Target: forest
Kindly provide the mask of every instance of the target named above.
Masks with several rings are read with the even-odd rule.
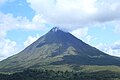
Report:
[[[120,80],[120,73],[109,71],[104,71],[88,72],[77,72],[71,71],[73,72],[67,71],[64,72],[62,71],[45,70],[39,70],[27,69],[21,72],[18,72],[10,74],[9,72],[9,74],[5,74],[1,73],[0,76],[0,80]]]

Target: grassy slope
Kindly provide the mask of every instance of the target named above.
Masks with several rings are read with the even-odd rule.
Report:
[[[101,66],[93,65],[95,66],[88,65],[80,66],[66,65],[68,64],[64,65],[56,65],[42,66],[41,68],[37,68],[38,69],[48,70],[61,71],[69,71],[82,72],[91,72],[104,71],[118,72],[120,72],[120,67],[118,66]],[[33,69],[37,69],[35,68],[33,68]]]
[[[79,71],[88,72],[92,72],[103,71],[107,71],[105,70],[115,72],[120,72],[120,67],[118,66],[81,66]]]

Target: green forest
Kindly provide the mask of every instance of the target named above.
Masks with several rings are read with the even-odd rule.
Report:
[[[10,74],[9,72],[9,74],[5,74],[1,73],[0,76],[0,80],[120,80],[120,73],[118,72],[107,71],[106,69],[106,71],[102,71],[88,72],[78,72],[70,71],[72,72],[68,71],[63,71],[65,72],[61,71],[45,70],[39,70],[27,69],[21,72],[18,72]]]

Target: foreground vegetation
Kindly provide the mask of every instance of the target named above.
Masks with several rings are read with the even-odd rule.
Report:
[[[71,71],[73,72],[65,71],[66,72],[61,71],[45,70],[36,70],[29,69],[25,70],[23,72],[19,72],[11,74],[2,74],[1,72],[0,76],[0,80],[120,80],[120,73],[118,72],[106,71],[108,70],[103,71],[87,72],[75,72]]]

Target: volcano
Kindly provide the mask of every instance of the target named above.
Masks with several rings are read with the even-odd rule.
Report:
[[[22,70],[27,68],[44,69],[53,69],[57,68],[62,69],[74,69],[77,67],[75,66],[90,65],[98,65],[102,66],[115,65],[120,66],[120,58],[112,56],[109,55],[87,44],[81,40],[72,35],[71,33],[62,31],[62,30],[57,27],[54,27],[46,34],[41,37],[29,46],[19,53],[8,58],[0,62],[0,71],[17,71]]]

